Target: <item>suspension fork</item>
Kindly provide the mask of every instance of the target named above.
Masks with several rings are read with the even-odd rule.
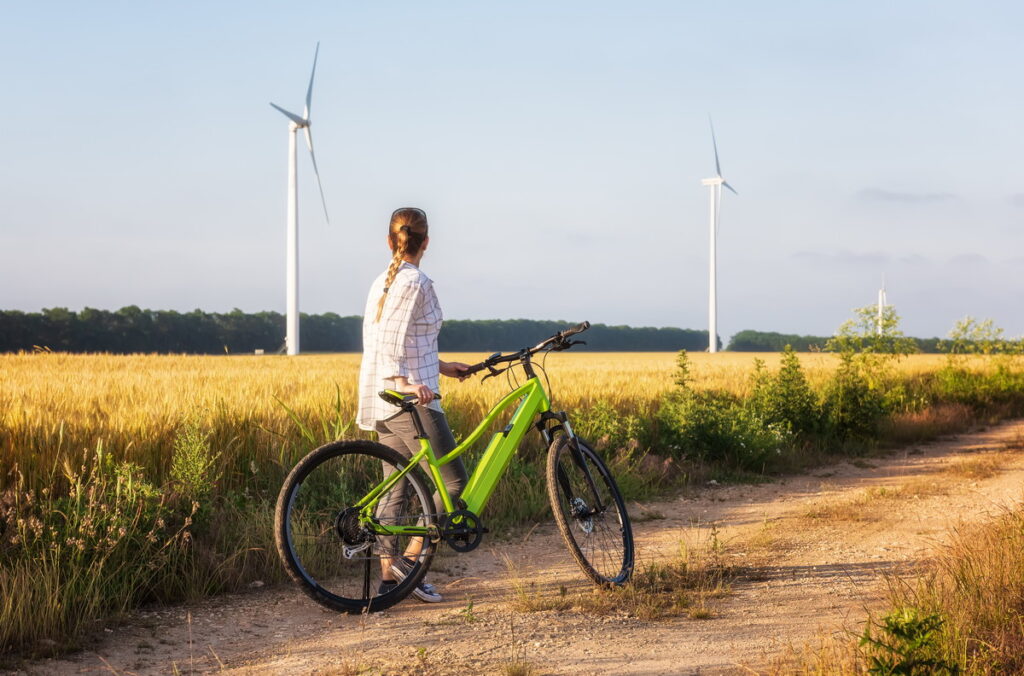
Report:
[[[572,429],[565,412],[558,412],[544,411],[536,425],[549,447],[559,432],[565,433],[573,462],[581,469],[592,498],[592,506],[589,514],[580,516],[590,516],[604,511],[605,507],[602,501],[589,465],[586,461],[575,434]],[[564,471],[559,465],[557,469],[557,478],[565,494],[571,498],[575,497]]]

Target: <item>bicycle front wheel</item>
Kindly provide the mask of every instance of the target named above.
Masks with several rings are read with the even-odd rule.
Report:
[[[598,585],[621,585],[630,579],[634,564],[634,547],[630,521],[622,497],[610,472],[598,455],[582,440],[562,435],[551,444],[548,454],[547,471],[548,493],[556,523],[571,553],[586,575]]]
[[[373,524],[360,523],[359,512],[353,506],[394,472],[404,468],[409,460],[386,446],[366,441],[341,441],[331,443],[312,451],[295,466],[286,479],[279,494],[275,515],[275,538],[278,551],[288,573],[313,600],[331,609],[353,613],[383,610],[401,600],[412,591],[426,573],[436,547],[427,537],[384,535],[374,533]],[[417,467],[379,498],[375,514],[376,521],[383,525],[406,525],[429,526],[436,522],[433,500]],[[390,565],[404,555],[416,561],[413,569],[396,585],[383,584],[384,579],[397,580]]]

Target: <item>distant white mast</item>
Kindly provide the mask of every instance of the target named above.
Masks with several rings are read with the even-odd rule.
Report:
[[[884,311],[887,303],[885,284],[885,278],[883,274],[882,285],[878,292],[877,317],[877,328],[876,326],[877,335],[881,336],[883,332]]]
[[[718,352],[717,341],[717,276],[716,265],[717,253],[716,248],[722,185],[737,195],[737,191],[723,179],[721,172],[713,124],[709,115],[716,167],[716,177],[704,179],[700,183],[710,188],[710,199],[709,296],[709,343],[708,352],[713,353]]]

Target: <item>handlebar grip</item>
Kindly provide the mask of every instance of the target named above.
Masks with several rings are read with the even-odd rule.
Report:
[[[590,328],[591,325],[589,321],[584,321],[573,327],[566,330],[562,331],[560,335],[564,338],[580,333]]]
[[[460,374],[464,377],[469,376],[486,369],[502,357],[501,352],[495,352],[482,362],[470,366]]]
[[[485,369],[487,365],[485,362],[481,362],[470,366],[465,370],[460,373],[460,375],[465,376],[473,375],[474,374]]]

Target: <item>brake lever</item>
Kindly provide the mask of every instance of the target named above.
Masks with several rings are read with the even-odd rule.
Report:
[[[488,366],[490,373],[489,373],[481,378],[481,383],[487,379],[501,374],[508,370],[508,369],[512,367],[507,367],[503,369],[496,369],[492,366]]]
[[[566,350],[570,348],[574,345],[581,344],[586,344],[586,341],[581,341],[575,340],[569,341],[561,340],[555,344],[552,348],[553,351],[562,351]]]

